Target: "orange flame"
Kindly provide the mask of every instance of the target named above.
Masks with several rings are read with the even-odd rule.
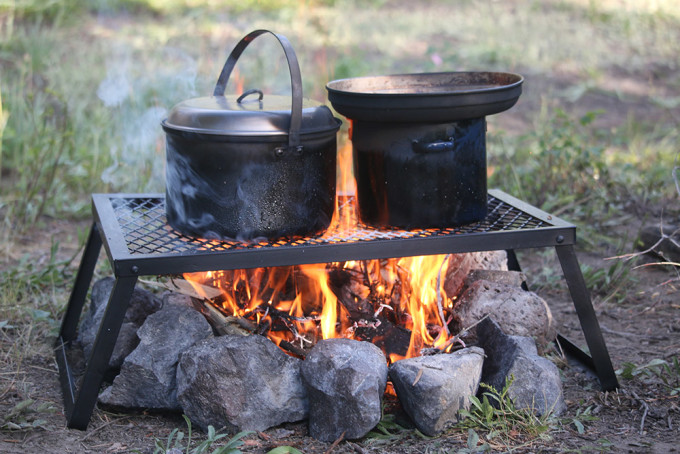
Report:
[[[445,311],[454,305],[444,291],[448,255],[429,256],[363,261],[349,261],[342,264],[323,264],[184,274],[184,278],[190,282],[198,294],[220,306],[224,313],[237,317],[245,317],[263,327],[267,335],[279,345],[283,340],[306,348],[321,338],[325,339],[338,337],[361,338],[359,333],[369,328],[377,332],[382,323],[410,331],[409,345],[391,352],[389,346],[382,346],[391,362],[419,355],[422,349],[428,347],[444,348],[451,335],[448,330]],[[356,230],[357,224],[356,185],[352,170],[352,150],[350,140],[338,149],[338,176],[336,208],[331,225],[324,237],[328,239],[340,232]],[[351,288],[351,300],[339,300],[337,285],[332,286],[328,270],[340,268],[357,277],[361,284]],[[368,319],[352,319],[347,303],[361,307],[361,316]],[[221,291],[218,298],[206,292],[206,287]],[[377,335],[372,341],[386,342],[383,334]]]

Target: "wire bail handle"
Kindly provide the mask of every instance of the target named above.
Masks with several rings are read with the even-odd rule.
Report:
[[[289,67],[292,94],[291,117],[289,132],[288,147],[292,149],[296,149],[300,147],[300,134],[302,119],[302,101],[303,97],[301,75],[299,64],[295,53],[291,44],[285,36],[263,29],[259,29],[252,32],[242,38],[232,51],[226,61],[217,81],[213,94],[213,96],[224,96],[225,89],[229,79],[238,59],[247,46],[257,37],[267,33],[273,35],[278,41],[282,47]]]

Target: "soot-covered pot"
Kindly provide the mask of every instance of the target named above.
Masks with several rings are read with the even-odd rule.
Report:
[[[337,146],[336,135],[341,123],[327,107],[303,99],[300,69],[292,46],[285,37],[266,30],[255,30],[242,39],[227,59],[212,96],[187,100],[176,105],[162,123],[166,136],[166,208],[168,223],[181,233],[205,238],[247,240],[264,237],[270,239],[283,236],[310,235],[323,231],[330,223],[335,203],[336,159]],[[259,90],[249,90],[238,96],[224,96],[226,84],[239,56],[251,41],[266,32],[275,36],[283,48],[290,69],[292,97],[266,96]]]
[[[516,103],[521,93],[522,77],[516,74],[491,72],[443,72],[384,76],[374,76],[337,80],[327,84],[329,100],[337,112],[352,120],[352,142],[360,220],[364,223],[379,227],[418,228],[444,228],[483,220],[487,213],[486,124],[485,117],[508,109]]]

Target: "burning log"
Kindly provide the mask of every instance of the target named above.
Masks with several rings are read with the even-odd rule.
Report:
[[[326,264],[211,272],[185,275],[191,285],[173,283],[174,287],[190,291],[191,295],[207,301],[211,309],[202,309],[206,316],[219,320],[214,323],[218,332],[234,333],[234,329],[245,329],[240,334],[264,334],[294,356],[302,357],[321,338],[345,337],[372,342],[380,347],[393,360],[420,354],[421,349],[433,347],[442,349],[451,337],[449,325],[454,317],[452,313],[454,304],[444,290],[448,266],[454,256],[439,256],[347,262]]]
[[[227,316],[220,311],[212,304],[206,300],[199,300],[196,298],[192,298],[192,302],[195,308],[201,312],[211,324],[217,333],[221,335],[236,335],[247,336],[254,332],[257,327],[251,322],[245,319],[239,317]]]

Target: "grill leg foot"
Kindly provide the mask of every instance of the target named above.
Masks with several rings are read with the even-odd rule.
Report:
[[[619,386],[603,336],[582,274],[572,245],[555,247],[571,296],[577,314],[591,355],[594,368],[604,391],[616,390]]]

